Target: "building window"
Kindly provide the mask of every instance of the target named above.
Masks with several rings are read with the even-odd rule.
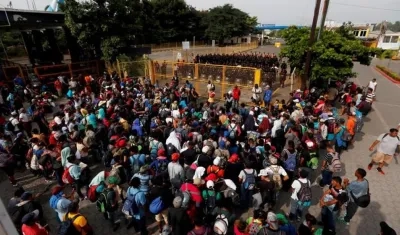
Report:
[[[361,32],[360,30],[360,35],[358,36],[362,37],[365,37],[367,32],[366,30],[362,30]]]
[[[385,36],[383,39],[383,43],[390,43],[391,36]]]
[[[399,40],[399,36],[392,36],[391,41],[391,43],[397,43]]]
[[[353,34],[357,37],[359,33],[359,32],[360,31],[356,30],[352,32],[354,33]]]

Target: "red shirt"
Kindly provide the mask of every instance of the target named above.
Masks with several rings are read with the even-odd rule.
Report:
[[[240,89],[238,88],[236,89],[235,87],[232,91],[232,95],[233,99],[238,100],[240,97]]]
[[[23,224],[22,227],[22,231],[23,235],[48,235],[48,231],[37,223],[33,224],[35,225],[30,226]]]

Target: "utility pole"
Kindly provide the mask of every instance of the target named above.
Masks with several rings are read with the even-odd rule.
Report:
[[[311,63],[312,51],[312,47],[314,43],[315,39],[315,33],[318,19],[321,2],[321,0],[316,0],[316,2],[314,12],[313,20],[310,33],[309,43],[306,57],[305,70],[303,79],[301,81],[301,89],[303,89],[304,90],[307,86],[307,81],[309,81],[309,76]]]
[[[331,0],[324,0],[324,2],[322,16],[320,24],[320,27],[318,32],[317,41],[319,40],[322,35],[323,29],[324,31],[324,26],[327,14],[330,1]]]

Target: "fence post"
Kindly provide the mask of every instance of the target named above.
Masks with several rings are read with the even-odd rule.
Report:
[[[149,60],[148,63],[148,68],[150,76],[152,83],[153,84],[155,84],[156,79],[155,78],[155,71],[154,64],[152,60]]]
[[[221,85],[221,99],[223,102],[225,88],[225,84],[226,78],[225,80],[226,68],[225,64],[222,68],[222,72]]]
[[[199,72],[198,63],[195,63],[195,66],[193,78],[195,79],[195,88],[197,92],[198,94],[199,92],[199,84],[198,79],[200,79],[199,74]]]

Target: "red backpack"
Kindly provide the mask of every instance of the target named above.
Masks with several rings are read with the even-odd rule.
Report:
[[[69,172],[69,169],[74,165],[72,165],[70,166],[64,170],[62,177],[62,179],[63,183],[67,184],[71,184],[75,181],[74,180]]]

